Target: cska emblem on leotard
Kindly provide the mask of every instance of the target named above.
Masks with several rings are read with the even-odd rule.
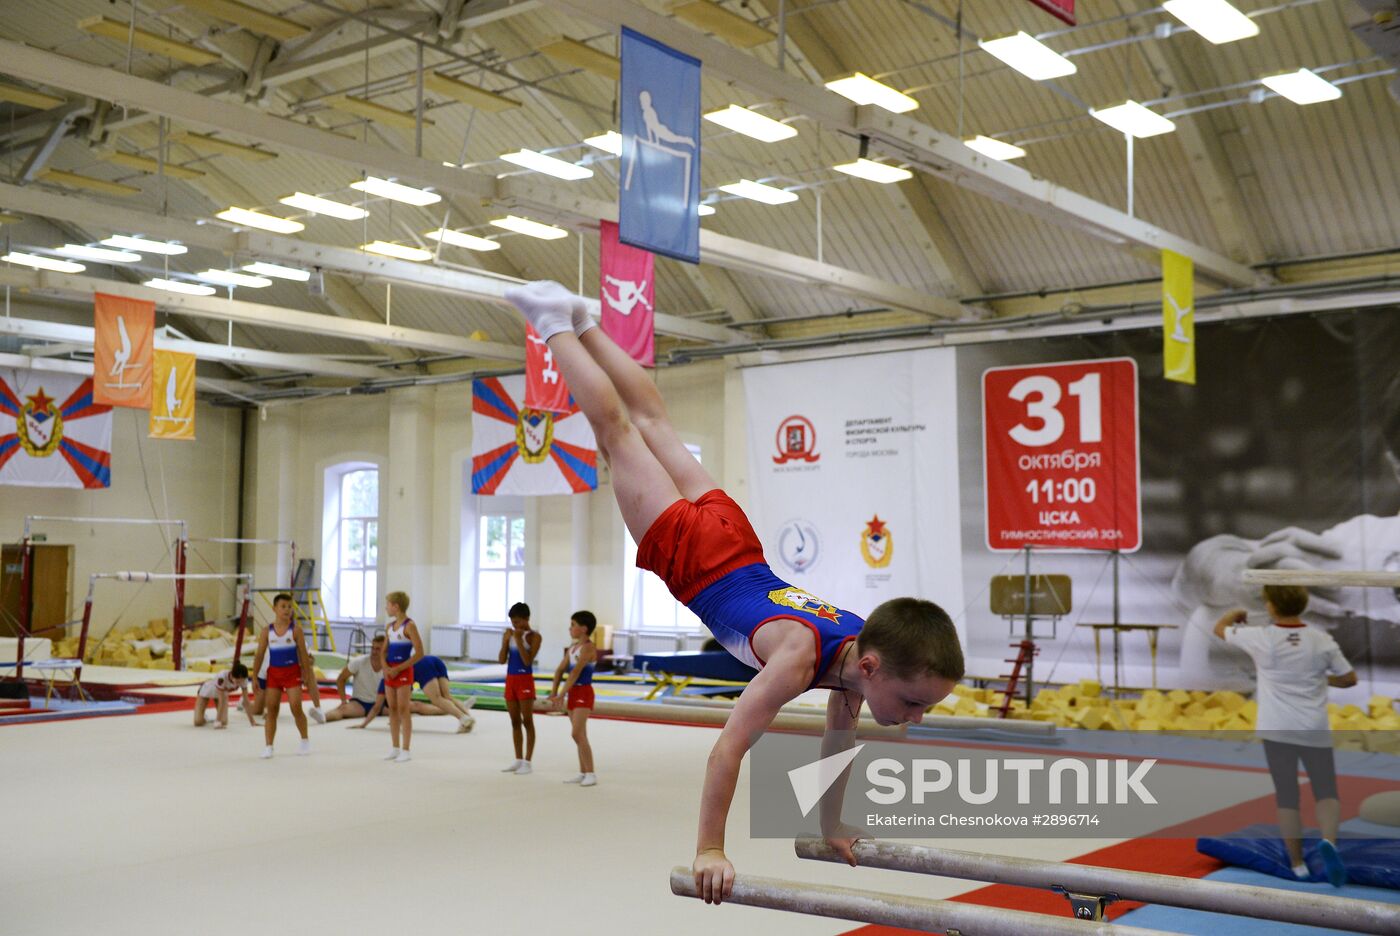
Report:
[[[768,599],[775,604],[795,610],[802,611],[835,623],[839,622],[840,612],[838,608],[817,598],[804,590],[789,587],[769,591]]]
[[[546,411],[522,408],[519,412],[516,430],[516,439],[520,456],[527,464],[537,464],[543,462],[549,455],[553,439],[554,421],[554,414]]]

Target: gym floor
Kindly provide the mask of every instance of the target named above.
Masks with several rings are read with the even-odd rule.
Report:
[[[668,870],[691,859],[699,790],[714,730],[598,719],[590,723],[601,783],[590,790],[562,784],[577,768],[565,718],[540,716],[534,775],[519,778],[499,771],[511,759],[510,724],[501,712],[479,712],[475,732],[459,736],[451,719],[415,719],[413,762],[400,766],[379,760],[390,748],[386,719],[361,732],[342,723],[311,727],[312,756],[297,757],[295,725],[284,710],[274,760],[258,760],[263,735],[233,710],[229,730],[194,729],[185,711],[15,726],[2,734],[9,779],[8,848],[0,862],[0,878],[11,895],[0,928],[9,936],[78,932],[245,934],[251,925],[280,932],[391,931],[443,919],[496,933],[523,933],[543,926],[576,934],[615,934],[644,919],[669,936],[761,931],[768,935],[849,933],[856,924],[735,906],[711,907],[669,894]],[[797,861],[787,841],[748,838],[748,784],[741,780],[730,825],[730,856],[747,873],[935,897],[977,890],[981,884]],[[1114,844],[1115,840],[941,840],[949,847],[1064,860]],[[1233,805],[1227,772],[1199,768],[1202,813]]]

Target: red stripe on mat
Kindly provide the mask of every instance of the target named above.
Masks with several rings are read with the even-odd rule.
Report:
[[[1159,830],[1153,836],[1126,841],[1070,859],[1068,863],[1199,878],[1225,867],[1224,863],[1196,852],[1196,837],[1223,834],[1255,824],[1275,822],[1277,817],[1273,795],[1249,800],[1178,825]],[[990,885],[953,897],[951,901],[1067,917],[1069,913],[1065,897],[1048,891],[1007,885]],[[1366,777],[1338,776],[1343,821],[1356,817],[1361,801],[1373,793],[1394,789],[1394,781]],[[843,932],[840,936],[918,936],[919,931],[874,925]],[[1114,919],[1144,904],[1122,900],[1109,906],[1108,919]],[[1305,825],[1315,825],[1311,799],[1305,797],[1303,808]]]

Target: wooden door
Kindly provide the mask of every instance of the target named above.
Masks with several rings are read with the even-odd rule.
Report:
[[[34,544],[34,566],[31,584],[31,633],[56,639],[65,635],[59,630],[67,621],[71,585],[73,546],[58,544]],[[0,559],[0,635],[17,636],[20,608],[21,548],[18,544],[3,545],[3,555]]]

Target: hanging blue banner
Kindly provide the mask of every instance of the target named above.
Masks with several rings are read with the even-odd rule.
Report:
[[[701,61],[624,27],[621,42],[621,132],[623,139],[619,204],[619,240],[625,244],[686,262],[699,263],[700,137],[701,102],[700,95]]]

